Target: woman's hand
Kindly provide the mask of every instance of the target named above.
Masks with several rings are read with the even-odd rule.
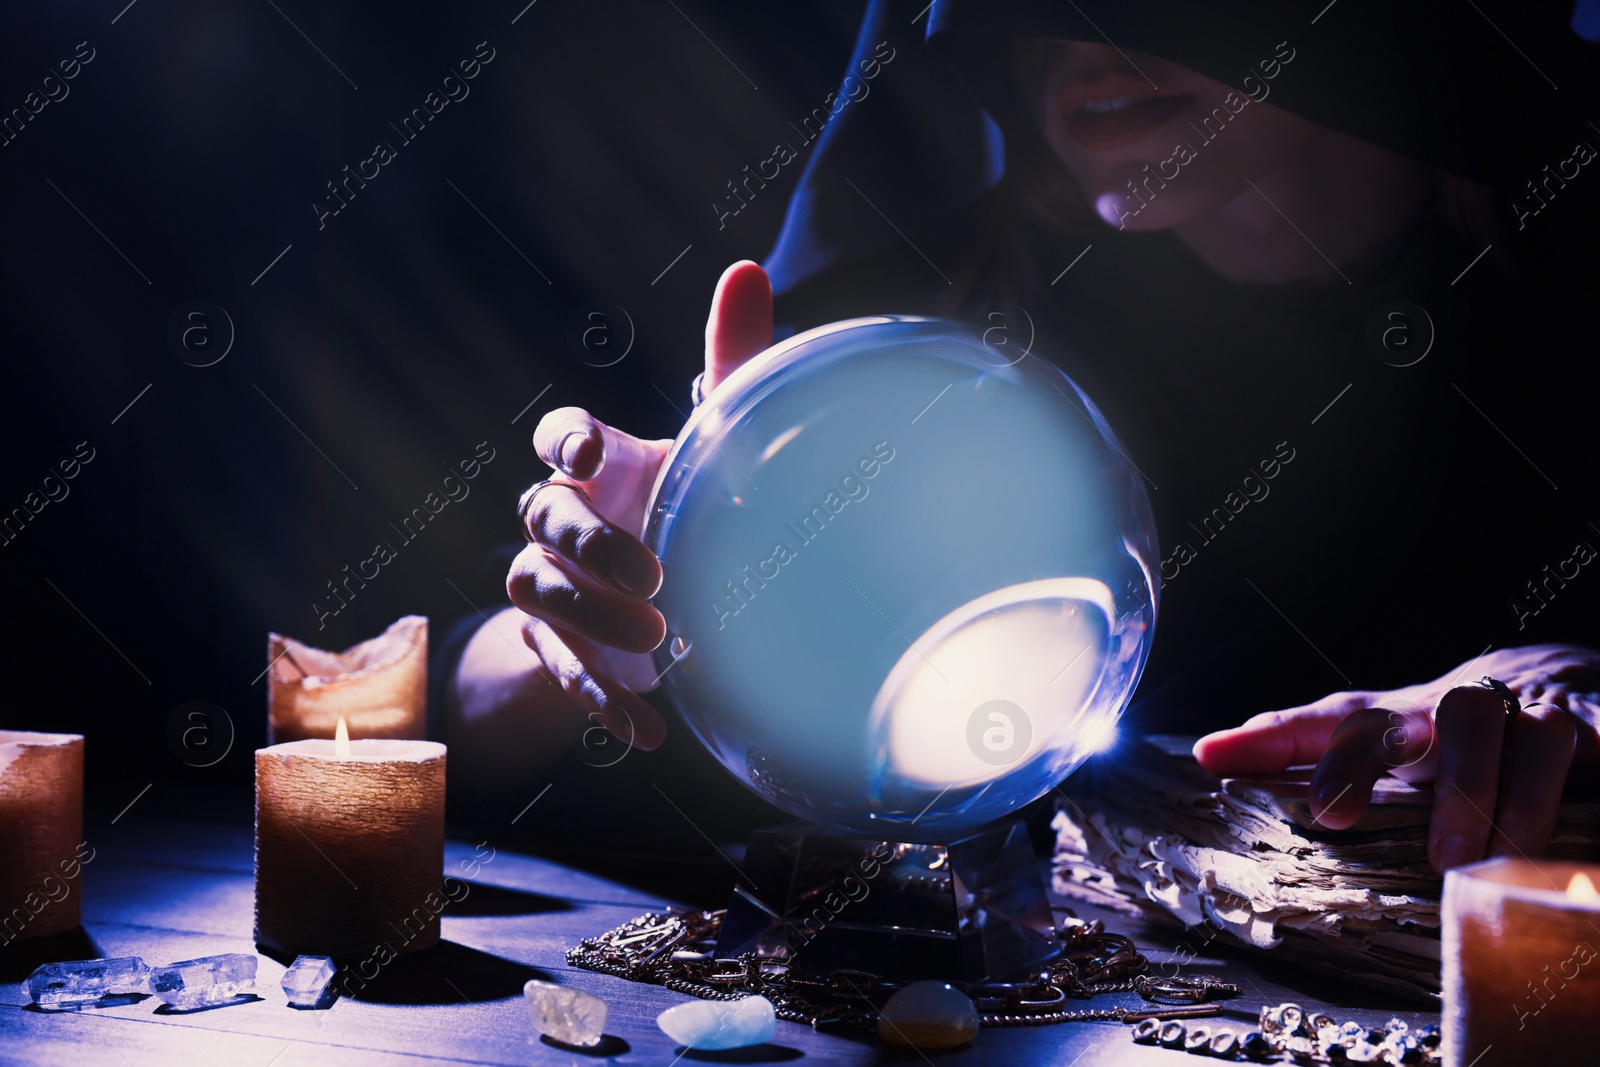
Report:
[[[551,486],[536,493],[525,514],[531,544],[516,557],[506,583],[512,603],[527,615],[521,626],[522,638],[542,662],[544,678],[554,681],[588,716],[620,740],[650,750],[660,744],[666,728],[660,716],[640,695],[659,680],[648,653],[665,637],[665,620],[649,602],[663,580],[660,563],[641,541],[651,490],[672,441],[642,440],[604,424],[582,409],[570,406],[546,414],[535,429],[534,444],[540,459],[555,468]],[[702,395],[708,396],[737,367],[772,344],[773,317],[770,281],[758,264],[743,260],[724,271],[713,297],[707,325]]]
[[[1579,646],[1543,645],[1498,651],[1471,661],[1431,683],[1393,690],[1335,693],[1306,706],[1258,715],[1241,726],[1206,736],[1195,745],[1195,755],[1207,770],[1220,775],[1274,773],[1295,765],[1316,764],[1309,791],[1313,817],[1332,830],[1350,828],[1366,812],[1375,779],[1387,773],[1411,782],[1432,782],[1435,796],[1429,831],[1428,855],[1436,871],[1500,854],[1543,855],[1551,836],[1565,783],[1573,768],[1588,773],[1600,766],[1600,653]],[[1505,683],[1524,708],[1509,721],[1502,698],[1475,683],[1484,675]]]

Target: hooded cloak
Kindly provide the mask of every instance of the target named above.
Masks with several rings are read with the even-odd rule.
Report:
[[[1600,145],[1583,112],[1594,99],[1594,50],[1569,29],[1570,5],[1342,0],[1325,8],[1251,0],[1222,4],[1001,0],[874,0],[864,18],[851,68],[887,40],[897,56],[868,99],[842,112],[817,141],[769,260],[784,330],[875,313],[939,314],[991,327],[997,314],[1094,397],[1148,482],[1160,539],[1161,612],[1149,667],[1131,709],[1139,729],[1199,733],[1341,690],[1386,688],[1429,681],[1488,649],[1557,640],[1594,645],[1600,574],[1584,571],[1600,536],[1585,510],[1593,484],[1591,312],[1600,174],[1570,177],[1528,218],[1531,192],[1580,145]],[[1160,56],[1244,91],[1284,42],[1296,58],[1271,83],[1270,105],[1414,159],[1437,172],[1440,190],[1398,230],[1324,283],[1246,284],[1221,279],[1169,232],[1122,233],[1096,220],[1045,143],[1007,65],[1016,36],[1087,41]],[[1420,357],[1409,365],[1374,343],[1398,300]],[[1024,174],[1056,179],[1057,219],[1047,221],[1028,201]],[[1492,216],[1465,218],[1453,188]],[[957,481],[1004,457],[977,457]]]

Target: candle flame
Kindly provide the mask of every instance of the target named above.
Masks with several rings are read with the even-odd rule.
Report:
[[[351,755],[351,750],[348,729],[345,718],[341,715],[338,719],[334,741],[334,747],[335,757],[341,759],[348,759]]]
[[[1600,898],[1600,893],[1588,875],[1580,871],[1574,874],[1569,883],[1566,893],[1569,899],[1580,901],[1594,901]]]

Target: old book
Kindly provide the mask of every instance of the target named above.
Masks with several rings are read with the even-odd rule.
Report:
[[[1253,778],[1220,779],[1203,770],[1190,754],[1194,738],[1153,736],[1126,747],[1115,759],[1099,760],[1066,782],[1055,819],[1054,885],[1058,893],[1170,925],[1209,926],[1219,939],[1374,987],[1427,998],[1439,991],[1439,900],[1442,882],[1426,861],[1427,828],[1433,792],[1387,776],[1378,782],[1368,814],[1349,831],[1329,831],[1315,822],[1306,799],[1311,767]],[[1551,859],[1592,859],[1600,849],[1600,804],[1564,804],[1549,851]]]

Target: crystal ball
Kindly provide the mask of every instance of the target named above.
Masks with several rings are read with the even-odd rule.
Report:
[[[964,325],[933,319],[877,316],[819,327],[776,345],[737,370],[696,410],[676,440],[655,485],[644,539],[666,571],[655,603],[667,621],[667,638],[655,653],[662,686],[695,735],[737,779],[787,813],[838,832],[938,843],[980,828],[1040,797],[1111,740],[1147,657],[1156,615],[1156,536],[1144,481],[1089,398],[1052,362]]]

